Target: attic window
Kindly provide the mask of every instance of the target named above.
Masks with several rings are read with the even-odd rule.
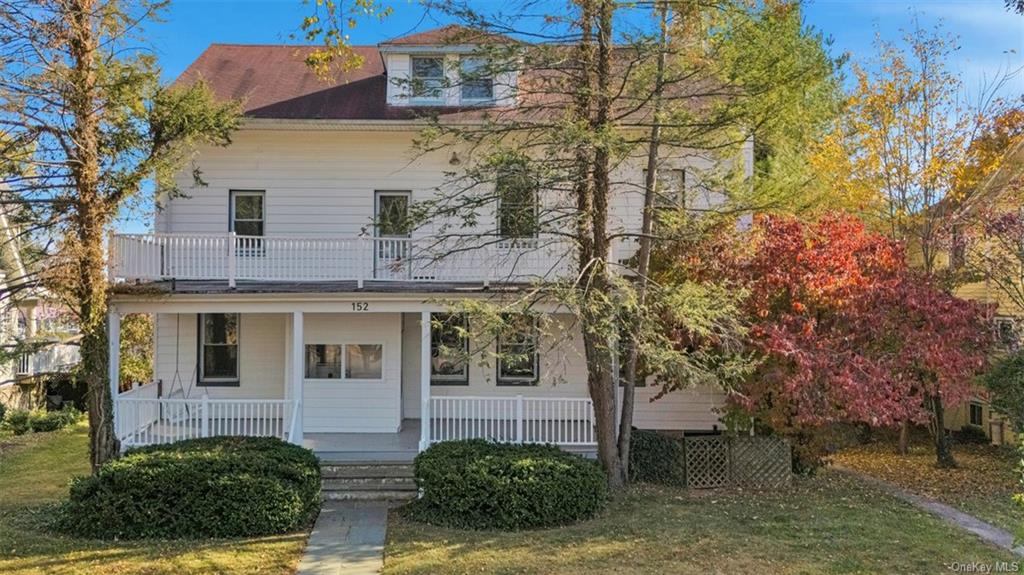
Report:
[[[474,102],[489,101],[493,99],[494,84],[492,76],[484,59],[471,57],[461,59],[461,97],[462,101]]]
[[[441,100],[445,80],[443,58],[437,57],[413,57],[412,62],[412,98],[421,100],[436,101]]]

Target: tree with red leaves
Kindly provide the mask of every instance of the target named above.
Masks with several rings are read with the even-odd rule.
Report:
[[[811,225],[787,218],[766,217],[753,229],[757,247],[737,265],[737,278],[750,293],[746,303],[752,321],[749,343],[763,360],[755,375],[731,397],[732,404],[783,433],[799,437],[825,425],[836,423],[863,423],[890,428],[904,421],[932,424],[939,466],[956,466],[942,430],[942,405],[955,406],[969,399],[973,377],[983,368],[991,337],[981,305],[959,299],[934,285],[926,275],[908,269],[902,247],[881,235],[870,233],[861,222],[849,216],[830,215]]]

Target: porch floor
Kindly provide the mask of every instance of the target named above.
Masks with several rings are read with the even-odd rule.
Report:
[[[370,461],[411,462],[417,453],[420,436],[420,419],[404,419],[399,433],[305,433],[303,445],[312,450],[326,463],[335,462],[357,462]]]

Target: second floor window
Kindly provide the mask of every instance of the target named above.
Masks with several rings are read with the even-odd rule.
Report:
[[[414,99],[433,101],[438,101],[442,99],[445,78],[443,58],[437,57],[412,57],[411,93]]]
[[[1000,345],[1006,349],[1012,350],[1017,348],[1019,344],[1019,337],[1017,327],[1013,317],[996,317],[995,322],[996,335]]]
[[[656,209],[686,209],[686,172],[682,169],[659,169],[657,173],[654,200],[653,204]],[[647,169],[643,170],[644,181],[646,182]]]
[[[239,377],[239,314],[212,313],[200,315],[200,382],[206,384],[237,384]]]
[[[538,192],[536,180],[532,175],[525,160],[518,159],[509,162],[499,169],[496,179],[496,194],[498,198],[498,232],[501,237],[511,239],[536,237],[538,232]]]
[[[466,102],[478,102],[489,101],[493,99],[494,85],[493,78],[485,60],[481,58],[462,58],[461,63],[461,101]]]
[[[263,236],[265,219],[264,204],[264,191],[232,191],[230,201],[230,218],[229,231],[233,231],[240,236]]]

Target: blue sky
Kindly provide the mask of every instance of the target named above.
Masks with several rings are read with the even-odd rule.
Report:
[[[916,14],[921,25],[930,27],[940,22],[946,31],[958,37],[961,48],[950,65],[961,73],[969,92],[978,93],[982,84],[1001,74],[1024,66],[1024,17],[1005,10],[1002,0],[921,0],[908,2],[891,0],[813,0],[807,3],[804,14],[806,23],[833,39],[832,50],[835,55],[849,53],[853,60],[868,58],[872,53],[872,43],[876,33],[887,39],[897,40],[905,29],[913,26],[912,17]],[[148,35],[167,81],[173,80],[211,43],[292,43],[289,36],[296,32],[300,21],[310,10],[299,0],[218,0],[212,1],[172,0],[163,22],[149,25]],[[355,44],[374,44],[392,37],[432,28],[447,23],[422,13],[415,0],[391,0],[396,13],[382,22],[364,21],[350,33]],[[1024,94],[1024,74],[1018,74],[1003,90],[1003,95],[1012,97]],[[145,231],[149,223],[136,216],[118,226],[127,231]],[[475,0],[482,6],[503,4],[500,0]]]
[[[918,12],[922,25],[930,26],[941,20],[946,30],[958,36],[962,47],[955,65],[962,73],[970,86],[986,76],[991,77],[1000,71],[1024,65],[1024,17],[1006,11],[1001,0],[920,0],[911,2],[890,0],[810,0],[805,9],[805,21],[834,39],[833,49],[837,53],[849,52],[855,59],[871,54],[871,44],[876,31],[886,38],[898,39],[901,28],[912,26],[911,15]],[[163,23],[152,25],[150,35],[167,79],[173,79],[211,43],[290,43],[289,35],[296,31],[299,23],[309,9],[299,0],[249,0],[242,2],[230,0],[201,1],[195,0],[172,0]],[[409,32],[428,29],[444,23],[429,15],[425,17],[414,0],[391,0],[396,13],[383,22],[361,22],[351,34],[354,44],[371,44]],[[1024,92],[1024,78],[1017,78],[1013,87],[1016,93]],[[476,0],[481,6],[502,4],[496,0]]]

